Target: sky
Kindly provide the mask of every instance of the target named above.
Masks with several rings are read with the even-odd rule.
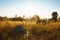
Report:
[[[52,11],[53,13],[54,11],[58,12],[59,15],[57,16],[60,16],[60,0],[0,0],[0,16],[6,17],[4,16],[10,17],[14,17],[15,15],[20,16],[26,15],[24,16],[28,18],[33,16],[34,15],[39,15],[39,17],[43,19],[44,18],[51,18]]]

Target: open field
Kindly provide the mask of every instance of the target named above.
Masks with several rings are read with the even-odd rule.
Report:
[[[40,24],[36,24],[36,22],[32,22],[32,21],[23,21],[22,23],[21,21],[0,21],[0,40],[60,40],[60,21],[59,22],[50,22],[50,23],[42,24],[41,22]],[[21,34],[19,32],[16,34],[15,33],[13,33],[13,29],[18,25],[22,26],[25,31],[24,33],[21,33]],[[15,34],[14,36],[13,34]],[[18,34],[18,35],[17,34]]]

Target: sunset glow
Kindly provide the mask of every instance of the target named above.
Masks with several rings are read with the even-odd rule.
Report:
[[[43,1],[45,0],[7,0],[9,1],[3,0],[5,1],[0,0],[0,16],[14,17],[15,15],[20,16],[26,15],[24,16],[27,17],[32,17],[34,15],[39,15],[41,19],[42,18],[51,18],[51,14],[53,11],[57,11],[59,15],[60,17],[60,15],[59,12],[60,14],[60,10],[59,6],[60,8],[59,1],[54,0],[56,1],[52,0],[54,1],[51,0],[47,1],[49,0]]]

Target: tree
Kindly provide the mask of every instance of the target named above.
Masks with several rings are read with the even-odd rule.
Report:
[[[58,18],[58,13],[57,12],[53,12],[52,15],[52,20],[57,21],[58,21],[57,16]]]
[[[32,18],[32,20],[36,21],[37,24],[41,23],[40,22],[40,17],[38,15],[34,15]]]
[[[38,15],[34,15],[32,18],[32,20],[37,21],[39,19],[40,19]]]

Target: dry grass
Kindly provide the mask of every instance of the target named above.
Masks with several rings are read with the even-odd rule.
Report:
[[[29,32],[28,36],[29,34],[28,38],[26,37],[23,38],[26,40],[31,40],[29,39],[34,40],[60,40],[60,22],[56,22],[46,23],[45,25],[41,23],[40,24],[36,24],[36,22],[26,21],[20,22],[22,21],[0,21],[0,33],[4,33],[6,27],[9,31],[12,31],[14,27],[15,28],[17,25],[21,25],[24,29],[29,31]],[[23,40],[22,38],[21,40]],[[56,37],[56,38],[55,39],[55,37]],[[11,40],[12,40],[12,39],[11,38]]]

